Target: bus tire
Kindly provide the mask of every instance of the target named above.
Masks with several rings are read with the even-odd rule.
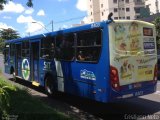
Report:
[[[45,79],[45,90],[47,94],[49,97],[53,96],[54,92],[54,82],[51,76],[47,76]]]

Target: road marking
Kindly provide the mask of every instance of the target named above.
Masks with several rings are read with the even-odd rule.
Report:
[[[160,91],[156,91],[154,94],[160,95]]]

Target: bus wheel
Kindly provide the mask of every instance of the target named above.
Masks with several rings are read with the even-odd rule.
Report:
[[[54,92],[54,83],[52,79],[52,77],[48,76],[45,78],[45,90],[48,96],[52,96]]]

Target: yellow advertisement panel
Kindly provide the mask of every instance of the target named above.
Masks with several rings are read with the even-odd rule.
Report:
[[[109,26],[109,32],[110,52],[110,65],[116,67],[119,73],[119,75],[120,85],[124,85],[137,82],[153,80],[155,64],[157,63],[156,42],[154,27],[152,24],[148,24],[144,22],[134,21],[117,21],[119,22],[111,23]]]

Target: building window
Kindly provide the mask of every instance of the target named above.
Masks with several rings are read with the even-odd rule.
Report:
[[[117,3],[117,0],[113,0],[113,3]]]
[[[128,16],[125,18],[129,20],[130,18],[130,16]]]
[[[90,5],[90,8],[92,8],[92,5]]]
[[[138,15],[134,17],[137,19],[140,19],[140,16]]]
[[[104,15],[103,11],[102,13],[102,17]]]
[[[140,9],[142,8],[135,8],[135,13],[140,13]]]
[[[126,9],[122,8],[123,11]]]
[[[101,8],[103,8],[103,4],[101,4]]]
[[[114,8],[114,12],[117,12],[118,11],[117,8]]]
[[[126,0],[126,3],[129,3],[129,0]]]
[[[91,19],[91,22],[93,22],[93,19]]]
[[[126,8],[126,11],[129,12],[130,10],[130,8]]]
[[[92,16],[92,11],[91,14]]]
[[[121,17],[118,18],[121,19]]]
[[[119,17],[114,17],[115,20],[119,19],[117,18]]]

